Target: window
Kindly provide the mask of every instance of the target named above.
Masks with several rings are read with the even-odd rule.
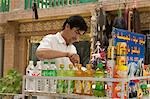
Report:
[[[10,0],[0,0],[0,12],[10,11],[9,10],[9,8]]]

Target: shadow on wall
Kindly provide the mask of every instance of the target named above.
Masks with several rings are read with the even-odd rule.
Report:
[[[83,64],[81,65],[85,67],[87,63],[88,65],[90,58],[90,47],[91,45],[89,41],[81,41],[79,42],[74,43],[75,46],[77,50],[78,55],[79,53],[80,59],[80,63]]]
[[[40,60],[36,57],[35,53],[37,48],[40,44],[41,43],[31,43],[30,46],[29,56],[29,60],[32,60],[34,63],[35,66],[37,62],[38,61]]]
[[[4,76],[3,75],[3,69],[4,57],[4,39],[2,38],[0,38],[0,77]]]

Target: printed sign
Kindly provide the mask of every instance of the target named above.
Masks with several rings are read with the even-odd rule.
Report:
[[[145,35],[131,32],[129,32],[126,30],[119,29],[115,28],[114,27],[112,31],[113,41],[113,45],[116,46],[118,42],[126,42],[127,46],[127,52],[128,50],[127,57],[127,64],[129,69],[128,70],[128,74],[131,78],[131,75],[134,76],[132,75],[136,76],[140,76],[142,74],[140,73],[134,74],[138,71],[141,70],[144,59],[145,49]],[[131,72],[132,74],[130,75]]]

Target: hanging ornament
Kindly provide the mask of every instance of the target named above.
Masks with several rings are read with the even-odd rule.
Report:
[[[122,15],[122,11],[120,7],[120,0],[119,1],[119,7],[117,12],[117,16],[115,17],[113,25],[115,28],[124,29],[125,29],[125,21]]]

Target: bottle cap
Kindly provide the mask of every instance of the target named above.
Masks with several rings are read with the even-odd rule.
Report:
[[[44,64],[48,64],[48,62],[46,61],[44,61]]]
[[[135,86],[135,84],[132,80],[129,84],[129,86]]]
[[[29,61],[29,64],[33,64],[33,61]]]
[[[41,62],[42,61],[37,61],[37,65],[38,63],[40,66]]]
[[[91,69],[91,64],[86,64],[86,68],[89,69]]]
[[[60,68],[64,68],[64,64],[60,64]]]
[[[118,66],[118,70],[125,71],[127,71],[128,67],[124,65],[120,65],[122,66]]]
[[[79,68],[79,70],[82,66],[82,64],[77,64],[77,68]]]
[[[55,62],[51,62],[51,64],[55,64]]]
[[[101,63],[100,63],[96,66],[99,68],[103,68],[103,64]]]
[[[72,69],[73,68],[73,64],[69,64],[69,68]]]
[[[141,89],[147,89],[147,84],[143,84],[139,87],[141,87]]]

